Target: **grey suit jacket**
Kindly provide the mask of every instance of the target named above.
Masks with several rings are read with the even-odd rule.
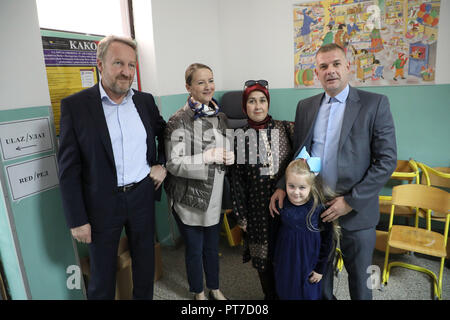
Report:
[[[360,230],[376,226],[379,220],[379,203],[378,196],[381,189],[386,183],[396,167],[397,156],[395,130],[388,99],[386,96],[357,89],[350,86],[340,137],[338,151],[338,177],[336,191],[339,195],[343,195],[346,201],[353,209],[350,213],[339,218],[339,223],[345,230]],[[310,153],[314,126],[324,93],[302,100],[298,103],[295,122],[294,147],[297,155],[304,145]]]

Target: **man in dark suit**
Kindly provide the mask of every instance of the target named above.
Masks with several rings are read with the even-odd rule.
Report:
[[[163,133],[166,124],[159,112],[152,95],[130,89],[135,73],[137,60],[136,45],[133,40],[124,37],[108,36],[98,43],[97,64],[102,77],[100,83],[66,98],[61,101],[60,143],[58,155],[60,188],[65,216],[73,237],[80,242],[89,244],[91,272],[88,290],[88,299],[114,299],[118,244],[124,226],[128,239],[132,261],[133,285],[133,298],[138,299],[153,299],[154,263],[154,201],[160,197],[160,186],[166,176],[164,152]],[[155,137],[159,140],[157,153]]]
[[[313,156],[320,157],[322,168],[320,174],[325,182],[338,196],[327,204],[328,208],[321,214],[322,221],[328,222],[338,219],[342,234],[340,244],[345,266],[349,276],[350,295],[352,299],[372,299],[372,292],[368,285],[369,274],[367,269],[372,263],[372,257],[375,244],[375,228],[379,220],[379,205],[378,194],[396,168],[396,145],[395,130],[387,96],[360,90],[349,86],[350,65],[346,58],[344,50],[336,44],[329,44],[320,48],[316,55],[316,67],[315,72],[326,92],[303,100],[298,103],[296,115],[294,148],[299,151],[304,147]],[[328,270],[323,279],[323,298],[333,300],[333,269],[330,261]],[[285,195],[283,181],[280,181],[270,203],[271,212],[277,212],[276,201],[281,208]]]

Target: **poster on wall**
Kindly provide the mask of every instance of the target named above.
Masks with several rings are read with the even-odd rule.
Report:
[[[336,43],[345,49],[347,59],[350,63],[350,84],[354,86],[377,86],[434,84],[436,65],[436,50],[438,38],[439,17],[440,11],[440,0],[325,0],[321,1],[294,3],[293,8],[294,30],[294,61],[295,67],[294,80],[296,88],[313,87],[320,87],[320,83],[314,73],[316,52],[323,45],[329,43]]]
[[[60,113],[60,101],[65,97],[95,85],[101,77],[97,67],[96,55],[98,43],[104,36],[88,36],[82,37],[78,34],[73,34],[66,32],[51,32],[41,29],[44,57],[46,68],[49,91],[54,118],[56,135],[59,135]],[[132,86],[135,90],[140,90],[139,79],[139,71],[137,70]]]

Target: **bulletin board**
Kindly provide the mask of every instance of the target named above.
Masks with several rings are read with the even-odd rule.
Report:
[[[351,76],[350,84],[354,86],[382,86],[435,84],[435,76],[440,7],[440,0],[327,0],[303,3],[294,3],[293,8],[294,34],[294,63],[295,67],[294,80],[296,88],[309,87],[320,87],[320,83],[314,73],[315,63],[315,55],[320,46],[329,43],[336,43],[343,47],[350,65]]]
[[[97,35],[89,35],[59,31],[41,29],[42,40],[44,57],[46,68],[49,91],[55,122],[55,126],[56,134],[59,135],[60,113],[60,103],[61,99],[94,85],[98,82],[101,77],[98,70],[96,58],[97,44],[105,36]],[[133,89],[140,90],[140,86],[139,65],[137,65],[136,75],[132,85]]]

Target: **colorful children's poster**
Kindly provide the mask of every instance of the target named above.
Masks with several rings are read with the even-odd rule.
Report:
[[[339,44],[345,51],[351,70],[350,84],[354,86],[399,85],[410,85],[433,84],[435,77],[438,32],[440,8],[440,0],[326,0],[304,3],[296,3],[293,8],[294,26],[294,55],[295,71],[294,75],[295,87],[299,88],[308,87],[320,87],[320,83],[314,73],[316,52],[323,45],[329,43]]]

